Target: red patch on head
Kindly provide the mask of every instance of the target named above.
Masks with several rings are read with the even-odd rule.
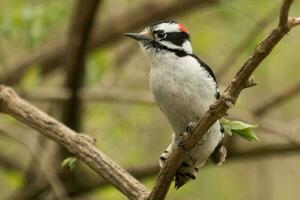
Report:
[[[179,23],[178,26],[179,24],[179,28],[182,32],[189,33],[188,31],[184,26],[184,25]]]

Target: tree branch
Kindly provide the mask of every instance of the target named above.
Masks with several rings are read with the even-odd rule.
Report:
[[[200,121],[198,121],[193,131],[193,135],[182,140],[186,150],[191,150],[209,129],[218,119],[226,114],[227,110],[234,105],[241,91],[246,87],[250,77],[253,72],[258,66],[269,54],[277,43],[289,32],[290,28],[288,25],[288,11],[293,0],[285,0],[281,9],[279,26],[270,33],[257,47],[253,53],[238,72],[228,87],[215,104],[213,104]],[[165,165],[160,171],[154,187],[150,195],[149,200],[161,200],[165,198],[176,171],[182,162],[184,151],[180,148],[176,148],[174,152],[170,156]]]
[[[191,10],[209,5],[215,4],[218,0],[176,0],[174,1],[170,0],[166,1],[154,0],[148,1],[115,17],[111,17],[101,24],[97,24],[93,32],[89,48],[91,50],[116,42],[120,38],[122,37],[124,32],[129,32],[146,24],[172,16],[176,15],[177,16]],[[44,68],[51,66],[51,70],[54,66],[58,66],[63,62],[65,55],[66,43],[64,39],[62,38],[54,44],[43,49],[39,48],[22,58],[18,58],[14,60],[15,62],[8,63],[7,69],[11,70],[7,73],[0,75],[0,83],[11,85],[17,83],[26,72],[32,67],[37,66]],[[111,26],[116,24],[118,26]],[[101,27],[100,29],[96,27]]]
[[[63,146],[93,169],[107,181],[113,185],[130,199],[144,199],[148,194],[147,189],[139,182],[118,165],[111,160],[93,145],[93,140],[85,135],[79,134],[76,133],[67,127],[30,104],[19,97],[17,95],[13,90],[5,86],[0,86],[0,111],[4,113],[8,114],[36,130],[50,139],[55,141]]]
[[[86,57],[87,49],[89,38],[95,18],[97,9],[100,2],[99,0],[77,0],[75,3],[74,12],[71,21],[66,49],[66,66],[67,70],[65,83],[66,87],[70,89],[71,94],[70,99],[65,102],[63,112],[63,123],[70,127],[72,129],[76,131],[80,131],[81,125],[80,112],[82,108],[81,104],[81,100],[77,94],[78,90],[82,87],[84,81]]]
[[[288,21],[289,20],[288,22],[290,27],[292,27],[300,25],[300,17],[289,17]]]

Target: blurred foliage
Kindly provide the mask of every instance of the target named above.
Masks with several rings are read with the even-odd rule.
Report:
[[[0,32],[1,36],[9,39],[14,40],[21,37],[26,41],[25,44],[29,47],[33,47],[42,42],[46,39],[51,29],[54,25],[56,26],[63,22],[69,14],[69,9],[67,5],[72,1],[67,0],[63,2],[61,1],[32,1],[13,0],[2,2],[2,8],[0,14]]]
[[[157,162],[159,155],[169,143],[171,130],[167,121],[157,107],[140,105],[113,104],[109,103],[98,102],[90,104],[84,103],[84,132],[88,133],[97,139],[99,148],[122,166],[137,166]],[[259,174],[257,161],[238,162],[226,165],[220,168],[210,167],[200,170],[197,180],[190,183],[178,191],[171,189],[168,196],[168,200],[224,199],[222,200],[260,199],[259,187],[268,187],[272,192],[271,200],[297,200],[299,196],[299,158],[273,158],[264,162],[268,168],[271,175],[270,183],[265,185],[261,184],[264,175]],[[271,10],[280,5],[281,0],[248,0],[223,0],[220,4],[206,9],[197,10],[175,19],[185,24],[192,36],[194,52],[216,70],[227,57],[231,49],[241,42],[255,24]],[[23,55],[27,55],[34,49],[57,42],[57,38],[63,37],[66,33],[71,12],[74,1],[68,0],[1,0],[0,5],[0,66],[7,61],[16,59]],[[300,40],[300,29],[296,28],[274,49],[272,53],[261,65],[255,73],[255,78],[260,85],[243,92],[235,109],[251,111],[266,99],[299,80],[300,66],[299,52]],[[126,63],[117,70],[118,76],[117,84],[112,87],[148,91],[148,80],[149,64],[144,55],[139,52],[130,57]],[[85,80],[85,87],[100,88],[102,77],[112,68],[120,46],[125,45],[127,41],[124,37],[120,42],[110,48],[97,49],[89,55]],[[42,77],[39,68],[33,68],[26,73],[19,86],[33,92],[36,88],[59,87],[63,85],[65,72],[57,71],[46,78]],[[24,175],[14,171],[0,169],[0,190],[6,196],[22,185]],[[221,89],[225,87],[235,72],[252,51],[255,46],[277,23],[277,15],[274,20],[241,55],[236,63],[225,77],[218,77]],[[268,115],[286,122],[293,120],[299,123],[299,111],[298,106],[300,97],[296,97],[285,105],[277,108]],[[104,13],[106,18],[144,1],[134,0],[113,0],[104,2],[99,18],[101,22]],[[4,154],[10,155],[25,151],[11,140],[0,138],[0,146]],[[95,192],[96,196],[102,199],[126,199],[113,188],[107,187]],[[267,137],[257,130],[258,135],[264,143],[273,142],[273,138]],[[299,16],[300,5],[299,1],[293,5],[292,13]],[[256,143],[244,143],[238,139],[237,143],[244,147],[251,148],[256,147]],[[13,119],[1,117],[1,123],[17,124]],[[150,188],[153,186],[154,179],[150,178],[143,182]],[[30,156],[28,152],[20,158],[26,165]],[[57,107],[56,116],[60,114],[60,106],[52,104]],[[34,103],[44,109],[45,103]]]

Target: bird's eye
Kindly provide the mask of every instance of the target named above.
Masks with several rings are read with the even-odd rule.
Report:
[[[167,36],[167,34],[161,31],[159,31],[155,33],[156,38],[161,39],[159,40],[166,38]]]

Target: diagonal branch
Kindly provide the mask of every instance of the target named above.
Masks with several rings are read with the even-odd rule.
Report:
[[[172,16],[176,15],[177,16],[197,8],[215,4],[218,0],[174,0],[163,1],[159,0],[149,0],[144,3],[136,7],[118,15],[115,17],[111,17],[101,24],[100,25],[96,24],[95,30],[93,32],[89,48],[91,50],[116,42],[121,37],[123,32],[128,32],[146,24]],[[63,62],[65,55],[66,43],[63,38],[55,42],[55,45],[49,46],[43,49],[39,48],[35,51],[21,58],[17,58],[6,66],[9,72],[0,75],[0,84],[7,84],[11,85],[17,83],[29,69],[35,66],[39,66],[43,68],[48,68],[50,65],[52,70],[54,66],[58,66]],[[98,26],[102,28],[97,29]]]
[[[4,113],[8,114],[36,130],[50,139],[55,141],[65,147],[69,151],[83,161],[100,175],[107,181],[109,182],[130,199],[144,199],[148,193],[146,188],[139,182],[123,169],[95,147],[93,144],[93,140],[85,135],[79,134],[76,133],[61,123],[46,114],[22,99],[11,89],[5,86],[0,86],[0,111]]]
[[[251,75],[261,62],[267,57],[274,47],[289,31],[291,27],[288,23],[288,12],[293,0],[285,0],[281,9],[279,26],[275,29],[258,45],[253,53],[238,72],[228,87],[215,104],[213,104],[203,117],[197,124],[193,130],[193,135],[187,138],[183,138],[182,142],[187,150],[191,150],[209,129],[218,119],[226,114],[227,110],[234,105],[241,91],[249,85],[249,79]],[[161,200],[165,198],[176,171],[181,164],[184,152],[181,148],[176,148],[176,150],[171,154],[164,167],[160,171],[154,187],[150,195],[149,200]]]

